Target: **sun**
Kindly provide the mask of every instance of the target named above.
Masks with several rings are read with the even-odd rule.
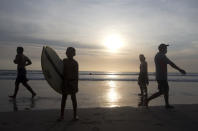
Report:
[[[123,41],[119,35],[117,35],[113,34],[115,35],[110,35],[105,38],[103,44],[104,42],[105,47],[106,47],[110,50],[108,51],[114,52],[118,51],[123,45]]]

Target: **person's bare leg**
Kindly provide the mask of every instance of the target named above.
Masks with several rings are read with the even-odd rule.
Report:
[[[143,97],[145,96],[139,96],[140,102],[139,100],[138,106],[144,106],[144,102],[143,104],[144,101],[144,98]]]
[[[141,93],[137,94],[140,96],[143,96],[143,89],[142,85],[139,85]]]
[[[8,97],[15,99],[16,98],[19,87],[20,82],[19,84],[19,82],[15,82],[15,87],[14,94]]]
[[[71,96],[73,107],[73,118],[74,120],[78,120],[79,119],[77,115],[77,103],[76,94],[72,94]]]
[[[36,93],[35,93],[27,82],[23,82],[22,84],[32,93],[32,99],[35,95],[36,97]]]
[[[163,94],[163,92],[159,91],[155,93],[151,96],[145,101],[145,106],[148,106],[149,101],[158,97]]]
[[[165,103],[165,108],[169,109],[174,108],[174,107],[169,104],[169,88],[165,91],[164,95]]]
[[[147,87],[146,85],[144,89],[144,93],[143,98],[144,96],[143,100],[144,106],[148,98],[147,91]]]
[[[64,119],[64,112],[66,103],[67,95],[65,94],[62,95],[61,104],[61,110],[60,117],[56,120],[60,121]]]

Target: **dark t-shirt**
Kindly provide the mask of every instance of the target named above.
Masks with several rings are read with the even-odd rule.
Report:
[[[67,59],[63,59],[64,70],[63,71],[64,82],[64,86],[66,93],[70,94],[78,92],[78,62],[76,60],[72,59],[65,58]]]
[[[167,80],[167,64],[171,64],[172,62],[167,58],[165,54],[158,52],[155,57],[154,62],[155,60],[156,74],[156,80]]]

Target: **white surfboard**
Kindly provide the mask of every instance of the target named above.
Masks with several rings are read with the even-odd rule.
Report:
[[[43,47],[41,58],[41,65],[44,76],[46,80],[53,89],[57,92],[61,94],[62,94],[62,90],[61,89],[63,85],[63,62],[57,54],[53,49],[47,46],[45,47]]]

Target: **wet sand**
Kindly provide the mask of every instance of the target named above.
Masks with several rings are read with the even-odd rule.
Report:
[[[26,131],[24,130],[33,131],[78,131],[111,131],[109,130],[118,131],[178,131],[183,131],[198,130],[198,105],[175,105],[175,109],[167,110],[162,106],[155,107],[153,106],[148,109],[142,108],[125,107],[107,108],[97,108],[79,109],[78,113],[80,118],[80,120],[76,122],[72,121],[72,110],[68,109],[65,113],[65,120],[58,122],[56,120],[59,114],[59,110],[42,110],[10,112],[0,112],[0,130],[3,131]]]

